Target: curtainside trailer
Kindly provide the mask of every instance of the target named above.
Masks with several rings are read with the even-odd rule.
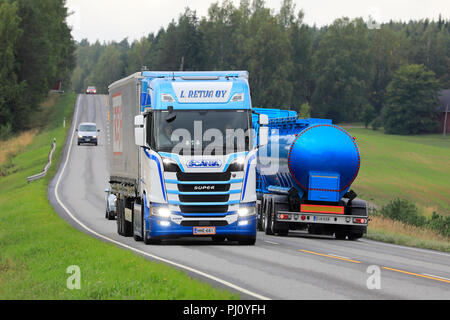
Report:
[[[333,124],[329,119],[299,119],[295,111],[255,108],[255,116],[263,114],[268,117],[268,144],[258,150],[257,176],[257,193],[258,229],[268,234],[288,235],[289,230],[306,230],[312,234],[333,235],[337,238],[354,240],[362,237],[367,230],[368,218],[366,201],[357,198],[356,193],[350,189],[359,172],[361,161],[359,149],[355,139],[343,128]],[[257,130],[260,125],[255,121],[254,125]]]

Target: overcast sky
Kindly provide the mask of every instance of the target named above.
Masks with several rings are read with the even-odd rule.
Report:
[[[72,28],[73,37],[78,41],[86,37],[90,42],[101,41],[119,41],[127,37],[130,42],[145,36],[152,32],[156,33],[161,27],[166,27],[172,19],[176,20],[186,7],[196,11],[199,17],[206,16],[210,4],[218,1],[202,0],[67,0],[67,5],[73,14],[69,17],[68,21]],[[378,22],[385,22],[391,20],[401,21],[417,20],[427,18],[437,20],[440,14],[446,19],[450,19],[450,0],[294,0],[297,10],[302,8],[305,13],[305,24],[321,26],[330,24],[337,18],[344,16],[352,18],[363,17],[366,21],[370,15]],[[282,0],[265,0],[266,6],[278,12]],[[233,0],[237,7],[240,0]]]

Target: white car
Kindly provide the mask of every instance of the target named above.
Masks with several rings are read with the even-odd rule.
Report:
[[[117,199],[115,195],[111,193],[109,188],[107,188],[105,189],[106,197],[106,209],[105,218],[109,219],[107,220],[111,220],[115,219],[116,215],[116,201]]]

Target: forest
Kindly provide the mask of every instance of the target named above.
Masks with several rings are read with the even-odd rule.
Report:
[[[140,70],[144,66],[150,70],[248,70],[253,105],[259,107],[275,107],[297,110],[303,116],[324,117],[333,119],[336,123],[361,121],[376,128],[383,126],[393,106],[391,97],[396,96],[396,86],[388,87],[395,77],[404,78],[411,66],[420,82],[407,84],[412,88],[425,84],[423,95],[413,99],[418,105],[409,108],[426,108],[419,113],[432,118],[427,126],[417,128],[415,124],[411,124],[414,133],[432,131],[436,123],[434,117],[438,89],[450,88],[450,21],[440,17],[438,21],[425,20],[402,22],[391,22],[379,25],[374,22],[368,23],[361,18],[351,20],[344,17],[336,20],[330,25],[318,28],[303,23],[304,11],[296,9],[292,0],[283,0],[279,13],[267,8],[263,0],[242,0],[239,6],[234,6],[230,0],[210,5],[207,17],[198,17],[195,11],[186,8],[185,12],[159,31],[132,43],[125,39],[119,42],[106,43],[82,41],[77,46],[77,66],[74,71],[72,81],[74,90],[81,93],[87,85],[96,85],[101,92],[106,93],[108,85],[116,80]],[[419,100],[425,96],[428,102],[426,106]]]
[[[0,0],[0,139],[8,138],[11,134],[34,127],[33,117],[40,112],[40,105],[46,98],[49,91],[57,81],[70,82],[72,72],[76,65],[75,53],[76,44],[71,35],[71,30],[66,21],[68,13],[64,0],[42,0],[38,1],[20,0]]]

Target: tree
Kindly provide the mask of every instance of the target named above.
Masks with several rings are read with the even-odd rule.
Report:
[[[438,124],[436,118],[436,107],[438,104],[438,91],[440,87],[439,81],[435,78],[435,73],[426,69],[425,65],[404,65],[397,70],[387,89],[387,101],[386,105],[383,109],[383,117],[385,132],[396,134],[415,134],[427,132],[432,132],[436,129]]]
[[[368,103],[368,92],[373,72],[373,59],[370,49],[369,30],[361,19],[350,21],[347,17],[335,21],[320,41],[318,49],[314,56],[314,71],[316,75],[316,87],[312,99],[312,115],[316,117],[323,117],[332,118],[335,122],[356,121],[361,118],[362,107]]]
[[[17,53],[17,44],[22,32],[19,27],[20,19],[18,15],[18,9],[16,3],[0,2],[0,42],[2,46],[0,50],[0,139],[8,136],[12,129],[14,110],[13,106],[20,100],[20,93],[23,89],[24,85],[18,83],[17,73],[15,61],[15,57]]]

